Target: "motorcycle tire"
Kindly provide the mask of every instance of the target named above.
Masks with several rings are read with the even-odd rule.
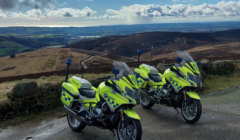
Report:
[[[135,125],[136,131],[136,136],[135,134],[134,138],[130,138],[130,139],[137,140],[141,140],[142,134],[142,127],[140,121],[135,119],[130,119],[133,120],[129,122],[131,122]],[[126,138],[123,138],[123,137],[120,131],[122,131],[120,129],[122,126],[122,120],[119,120],[118,126],[117,129],[117,135],[119,140],[123,140]]]
[[[200,100],[193,99],[192,104],[193,102],[196,106],[197,107],[195,116],[191,118],[187,116],[186,110],[183,109],[185,109],[184,106],[185,101],[183,99],[181,109],[182,115],[186,122],[191,123],[189,124],[193,124],[195,123],[200,119],[202,112],[202,106]],[[188,110],[189,112],[189,109]]]
[[[84,124],[80,121],[74,118],[70,115],[68,113],[67,118],[69,126],[73,131],[77,132],[81,132],[86,126],[86,124]],[[77,121],[79,122],[76,122],[76,124],[73,124],[73,120],[74,122]]]

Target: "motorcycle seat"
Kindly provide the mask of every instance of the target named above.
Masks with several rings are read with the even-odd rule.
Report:
[[[96,93],[95,90],[87,88],[81,88],[83,89],[79,89],[79,93],[83,96],[87,97],[88,98],[95,98]]]
[[[160,75],[156,74],[148,74],[150,80],[154,81],[155,82],[162,82],[162,77]]]

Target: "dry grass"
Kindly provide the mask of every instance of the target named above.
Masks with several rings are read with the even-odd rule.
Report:
[[[12,58],[6,57],[0,58],[1,63],[0,68],[0,77],[5,77],[12,76],[29,74],[36,73],[51,71],[63,70],[67,67],[66,66],[65,62],[67,58],[71,58],[72,60],[72,64],[70,68],[74,68],[75,69],[80,68],[80,61],[84,58],[84,54],[77,52],[75,52],[70,49],[61,48],[59,49],[48,49],[30,52],[19,54],[16,55],[16,58]],[[12,67],[16,67],[16,68],[8,70],[2,71],[1,70],[7,69]],[[86,55],[87,59],[90,56]]]
[[[189,49],[182,49],[182,51],[185,51],[189,53],[194,57],[192,58],[199,58],[201,59],[206,58],[208,59],[218,57],[226,59],[226,58],[228,59],[238,57],[240,54],[240,42],[233,42],[231,43],[224,43],[218,44],[220,43],[215,44],[203,45],[199,46]],[[178,56],[177,55],[174,49],[170,52],[166,53],[157,55],[153,55],[153,60],[164,59],[174,59]],[[168,48],[162,48],[164,49],[160,52],[167,52],[168,50]],[[180,48],[179,50],[181,50]],[[148,53],[147,55],[149,55]],[[149,57],[145,57],[147,58]],[[145,59],[147,60],[149,59]]]
[[[89,66],[99,66],[108,65],[112,65],[113,61],[112,59],[106,58],[102,56],[96,56],[94,57],[90,60],[85,63]]]
[[[203,85],[204,89],[199,93],[208,93],[212,92],[219,91],[226,89],[235,87],[239,87],[240,89],[240,77],[232,76],[211,76],[213,75],[209,76],[208,77],[205,81],[204,79]]]

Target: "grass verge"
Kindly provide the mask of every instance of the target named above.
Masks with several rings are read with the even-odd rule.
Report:
[[[240,77],[234,76],[217,76],[209,75],[203,82],[203,87],[199,90],[198,94],[199,93],[203,94],[212,92],[219,91],[230,88],[236,87],[240,87]]]

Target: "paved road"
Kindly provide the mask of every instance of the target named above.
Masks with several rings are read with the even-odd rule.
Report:
[[[168,140],[184,140],[189,139],[193,140],[198,139],[210,140],[217,139],[226,139],[235,140],[240,139],[240,89],[231,89],[233,90],[224,91],[201,96],[202,100],[203,112],[202,116],[196,124],[192,125],[185,122],[181,115],[177,113],[174,109],[167,107],[159,105],[154,105],[152,109],[150,110],[143,109],[141,106],[137,106],[133,109],[138,112],[141,118],[141,121],[143,132],[142,140],[155,140],[159,139]],[[53,118],[37,123],[30,121],[7,129],[0,133],[0,140],[24,140],[28,137],[32,137],[33,140],[43,139],[50,140],[117,140],[117,136],[114,136],[111,131],[106,130],[102,130],[97,128],[91,127],[86,127],[83,132],[79,133],[75,133],[69,128],[65,117],[59,119]]]

